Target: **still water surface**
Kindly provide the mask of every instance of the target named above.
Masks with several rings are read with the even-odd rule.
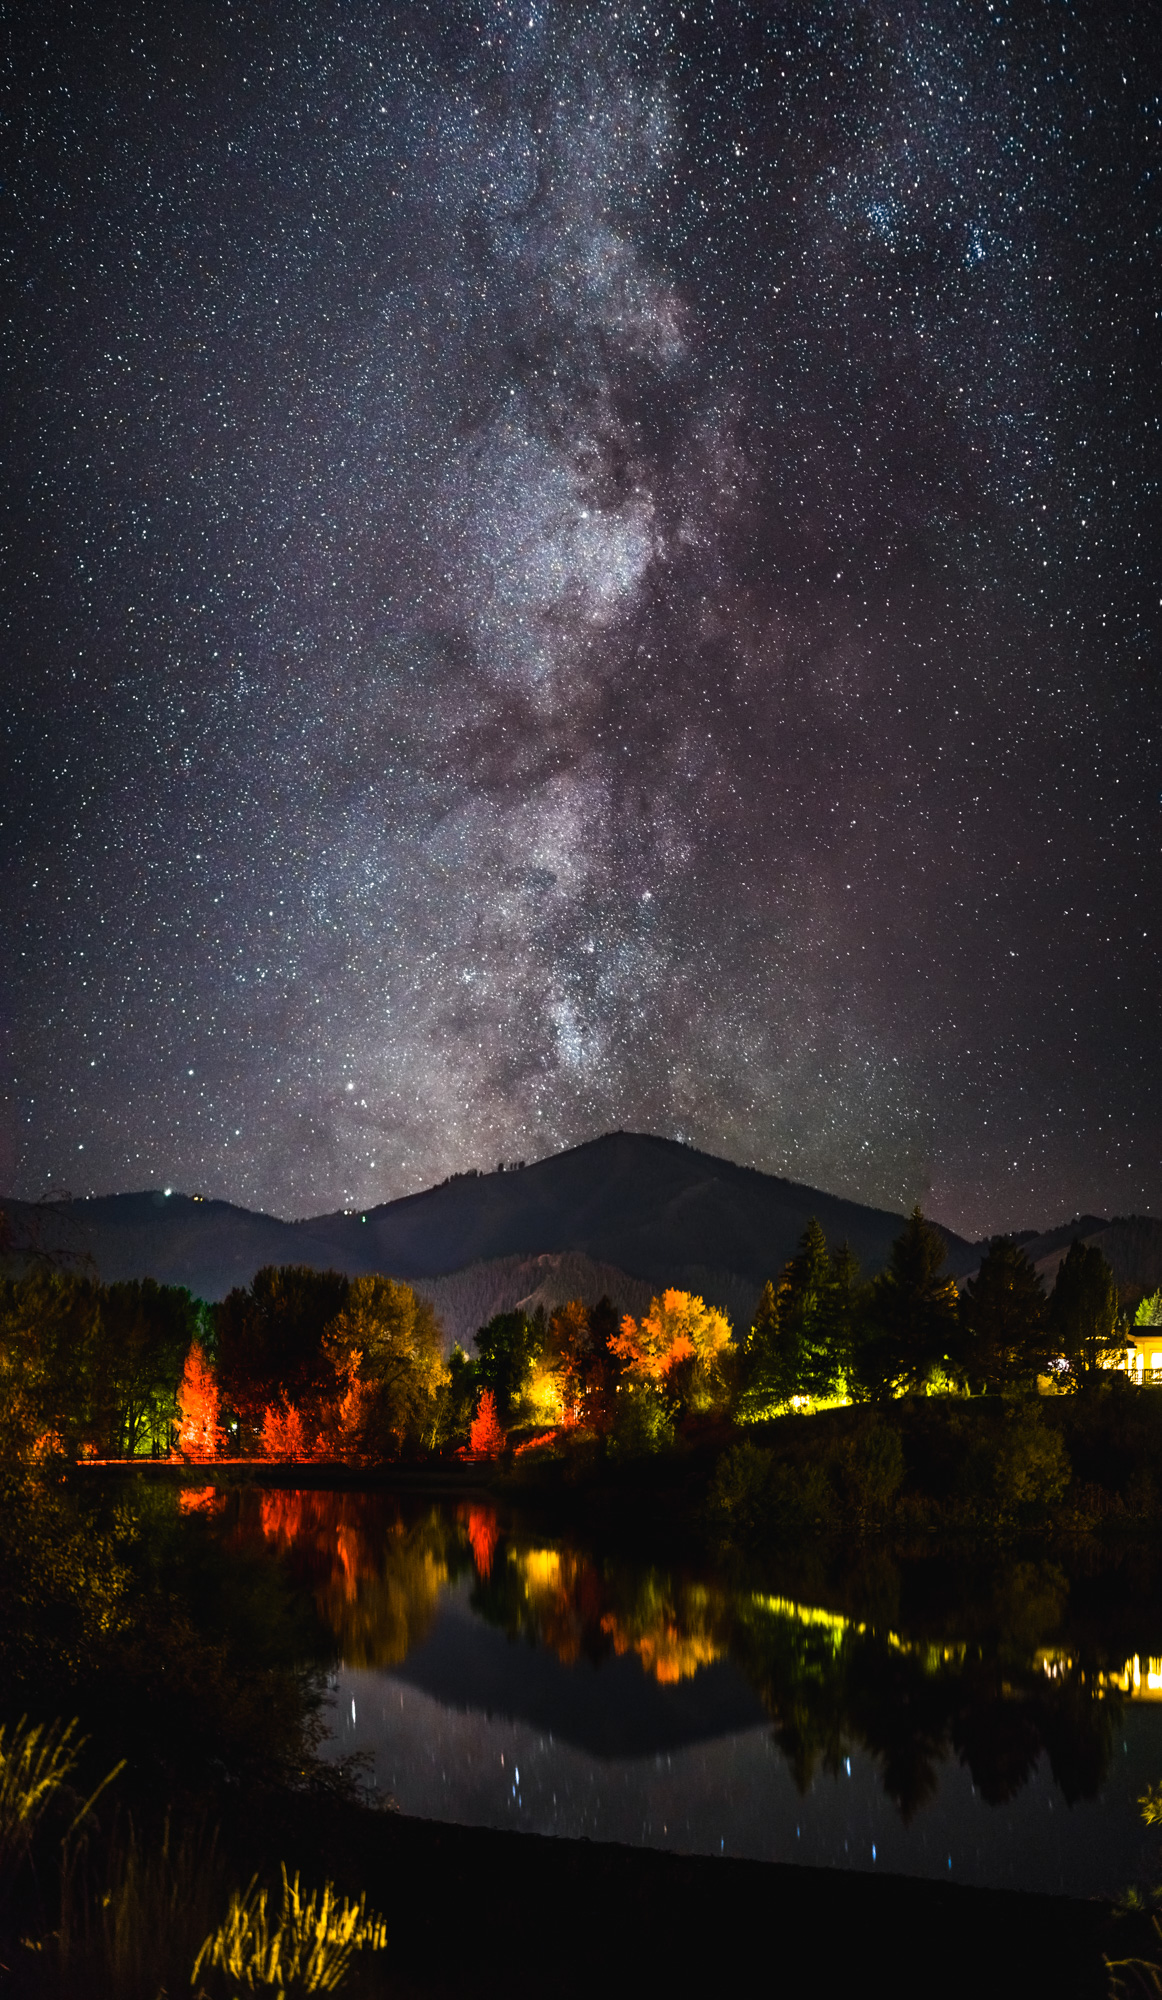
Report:
[[[1115,1893],[1132,1881],[1162,1878],[1162,1855],[1136,1804],[1145,1784],[1162,1778],[1162,1561],[1150,1550],[1074,1561],[999,1556],[900,1564],[883,1555],[830,1553],[802,1559],[793,1572],[733,1575],[616,1553],[524,1525],[485,1503],[450,1502],[407,1508],[385,1495],[279,1490],[241,1495],[236,1530],[280,1553],[335,1644],[328,1755],[367,1754],[379,1786],[406,1814],[534,1832],[1078,1894]]]

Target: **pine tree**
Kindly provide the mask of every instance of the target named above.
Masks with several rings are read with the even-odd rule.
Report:
[[[1049,1307],[1049,1322],[1056,1343],[1068,1365],[1070,1381],[1077,1388],[1094,1388],[1104,1372],[1120,1360],[1119,1303],[1114,1272],[1099,1248],[1075,1239],[1059,1268]]]
[[[497,1417],[494,1395],[490,1389],[484,1389],[481,1394],[478,1410],[470,1428],[469,1444],[472,1455],[480,1457],[495,1457],[500,1455],[506,1447],[506,1437]]]
[[[803,1234],[796,1256],[784,1266],[777,1283],[765,1286],[744,1352],[740,1415],[752,1416],[770,1413],[800,1397],[816,1401],[833,1395],[845,1384],[850,1364],[852,1322],[858,1279],[858,1262],[846,1244],[831,1255],[821,1225],[812,1217]]]
[[[178,1391],[179,1429],[179,1450],[183,1456],[198,1460],[213,1458],[220,1454],[223,1440],[219,1420],[219,1394],[213,1367],[199,1342],[194,1340],[189,1349]]]
[[[1037,1375],[1048,1367],[1053,1343],[1048,1331],[1046,1301],[1041,1279],[1024,1252],[1011,1238],[994,1238],[975,1277],[967,1281],[960,1298],[961,1349],[959,1355],[972,1388],[1001,1391],[1035,1386]]]
[[[872,1283],[855,1363],[863,1392],[877,1399],[922,1390],[934,1370],[944,1365],[955,1366],[959,1335],[958,1296],[954,1280],[941,1275],[947,1252],[943,1237],[925,1219],[918,1205],[892,1246],[889,1265]]]

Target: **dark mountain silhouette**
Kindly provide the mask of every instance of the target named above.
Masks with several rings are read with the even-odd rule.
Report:
[[[360,1214],[317,1217],[307,1225],[315,1239],[335,1245],[336,1261],[359,1254],[366,1239],[374,1245],[378,1267],[422,1278],[497,1256],[577,1250],[655,1284],[681,1282],[677,1272],[735,1273],[761,1284],[793,1253],[810,1216],[816,1216],[831,1241],[848,1240],[867,1271],[879,1268],[902,1224],[901,1215],[861,1205],[652,1136],[616,1132],[526,1167],[487,1175],[461,1176],[430,1190]],[[952,1260],[975,1259],[971,1245],[945,1230]]]
[[[669,1283],[714,1293],[743,1281],[754,1291],[792,1255],[810,1216],[816,1216],[831,1242],[849,1241],[866,1273],[881,1267],[904,1218],[714,1157],[664,1138],[617,1132],[522,1168],[453,1177],[441,1185],[379,1207],[288,1222],[209,1199],[157,1192],[92,1198],[39,1209],[8,1201],[14,1236],[22,1244],[35,1229],[43,1251],[88,1256],[103,1279],[150,1275],[216,1299],[264,1264],[297,1262],[358,1273],[376,1269],[413,1280],[441,1277],[490,1260],[575,1251],[654,1286]],[[980,1253],[965,1240],[944,1229],[953,1274],[975,1267]]]
[[[1086,1216],[1024,1247],[1049,1288],[1073,1240],[1079,1239],[1092,1246],[1096,1245],[1110,1264],[1124,1299],[1162,1288],[1162,1220],[1144,1216],[1114,1217],[1111,1222]]]
[[[1052,1289],[1058,1271],[1074,1239],[1100,1248],[1112,1269],[1122,1295],[1123,1304],[1134,1304],[1141,1294],[1162,1288],[1162,1221],[1148,1216],[1115,1217],[1111,1220],[1084,1213],[1071,1221],[1046,1232],[1025,1231],[1014,1237],[1041,1276],[1047,1291]],[[974,1246],[974,1267],[964,1273],[949,1260],[959,1280],[973,1276],[990,1238]]]

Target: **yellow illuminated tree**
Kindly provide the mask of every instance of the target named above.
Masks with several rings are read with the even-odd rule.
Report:
[[[449,1378],[444,1360],[439,1326],[432,1308],[407,1285],[379,1275],[365,1275],[351,1281],[344,1309],[329,1323],[322,1346],[344,1387],[349,1445],[353,1426],[357,1424],[363,1449],[371,1455],[394,1455],[406,1441],[426,1442],[438,1417],[440,1393]],[[357,1384],[361,1393],[357,1404],[350,1400]]]

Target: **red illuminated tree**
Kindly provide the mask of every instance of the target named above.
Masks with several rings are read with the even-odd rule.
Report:
[[[218,1457],[223,1442],[219,1419],[219,1393],[213,1367],[199,1342],[193,1341],[188,1352],[178,1393],[179,1425],[179,1450],[184,1457],[201,1460]]]
[[[262,1428],[263,1451],[266,1458],[281,1460],[301,1460],[307,1456],[302,1419],[299,1411],[293,1403],[288,1402],[284,1407],[269,1405],[265,1409]]]
[[[493,1393],[486,1388],[482,1393],[477,1413],[470,1427],[469,1439],[470,1451],[474,1456],[487,1457],[496,1457],[505,1449],[506,1439],[505,1434],[498,1421]]]

